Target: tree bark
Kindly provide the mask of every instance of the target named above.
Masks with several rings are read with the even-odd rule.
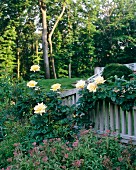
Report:
[[[50,73],[49,64],[48,49],[48,43],[47,38],[48,40],[47,35],[47,27],[46,12],[46,7],[42,0],[39,0],[39,4],[42,15],[42,25],[43,29],[42,34],[42,41],[43,55],[44,62],[45,76],[46,79],[50,79]]]

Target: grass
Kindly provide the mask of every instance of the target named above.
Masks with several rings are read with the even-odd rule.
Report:
[[[52,85],[57,83],[61,84],[61,90],[67,90],[75,88],[72,84],[74,84],[79,80],[81,80],[81,78],[62,78],[58,79],[42,79],[39,81],[39,85],[43,88],[45,88],[48,92],[50,90],[51,86]]]

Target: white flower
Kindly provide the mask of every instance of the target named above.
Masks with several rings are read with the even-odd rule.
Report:
[[[32,65],[30,71],[34,71],[35,72],[36,71],[40,71],[40,66],[38,65]]]
[[[52,85],[50,90],[55,91],[59,90],[61,88],[61,84],[57,83],[57,84]]]
[[[33,80],[32,80],[28,82],[27,85],[29,87],[35,87],[36,85],[38,83]]]
[[[105,79],[101,76],[99,76],[95,78],[95,83],[98,84],[102,84],[107,80],[103,80]]]
[[[34,113],[40,114],[42,117],[42,113],[45,113],[45,109],[48,107],[44,104],[43,105],[43,101],[42,103],[37,103],[39,104],[35,106],[34,109]]]
[[[87,85],[87,89],[90,91],[88,92],[96,92],[97,86],[97,84],[95,83],[90,83]]]
[[[83,89],[85,85],[85,81],[81,80],[77,82],[76,87],[76,88],[81,89]]]

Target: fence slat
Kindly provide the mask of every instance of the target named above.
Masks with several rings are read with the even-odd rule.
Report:
[[[95,130],[98,130],[99,128],[99,102],[96,103],[95,116]]]
[[[122,126],[122,134],[126,134],[126,111],[123,111],[122,109],[122,122],[121,120]]]
[[[99,111],[100,125],[100,132],[102,133],[104,130],[104,105],[103,101],[100,101],[99,104]]]
[[[134,107],[134,135],[136,138],[136,107]]]
[[[110,106],[110,127],[111,131],[114,131],[114,104],[111,103]]]
[[[131,137],[132,133],[132,113],[133,115],[132,111],[132,110],[128,112],[128,135],[130,135]]]
[[[120,133],[120,107],[117,105],[115,105],[115,109],[116,119],[116,129],[117,133]]]
[[[105,101],[105,131],[108,130],[109,130],[109,102]]]

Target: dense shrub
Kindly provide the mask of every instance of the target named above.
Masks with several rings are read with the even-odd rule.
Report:
[[[39,145],[35,142],[33,143],[33,147],[29,150],[28,154],[23,153],[21,147],[22,147],[19,143],[15,145],[15,149],[13,153],[13,157],[8,158],[9,165],[7,166],[12,170],[19,170],[17,169],[30,170],[34,169],[37,170],[51,169],[60,170],[64,169],[75,170],[73,169],[80,170],[102,170],[113,169],[131,170],[136,168],[136,152],[133,145],[127,146],[120,144],[117,137],[109,137],[109,130],[102,136],[98,136],[90,130],[84,130],[80,131],[80,138],[75,137],[75,141],[71,143],[69,142],[64,142],[59,138],[53,138],[49,140],[43,140],[43,144]]]
[[[29,145],[29,141],[30,140],[26,141],[25,137],[27,134],[29,130],[29,124],[27,122],[23,124],[19,123],[20,122],[15,122],[15,121],[13,118],[11,121],[11,119],[5,122],[6,131],[5,129],[6,132],[6,135],[4,136],[4,140],[0,142],[0,168],[4,167],[8,164],[7,160],[8,158],[13,156],[14,147],[14,143],[22,143],[24,146],[24,144],[28,146]]]
[[[125,79],[128,80],[130,79],[129,75],[133,73],[131,69],[130,70],[127,66],[120,64],[114,63],[112,64],[105,65],[107,66],[105,67],[103,73],[103,77],[106,79],[111,77],[112,75],[114,78],[115,75],[119,77],[120,79],[123,75]]]

